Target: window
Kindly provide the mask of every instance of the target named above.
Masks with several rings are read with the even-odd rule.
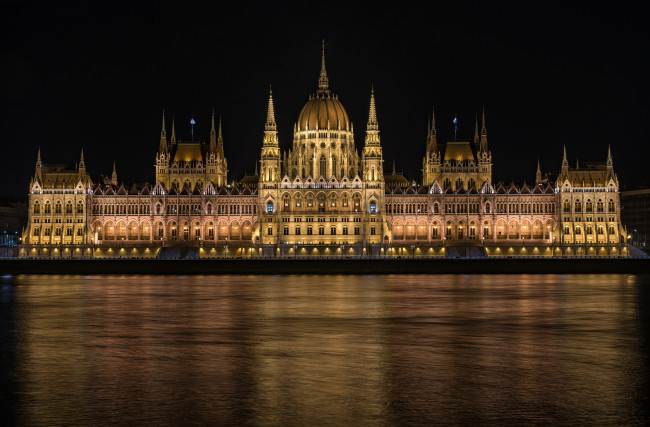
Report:
[[[307,229],[307,235],[312,235],[313,233],[313,228],[312,226],[308,226]]]
[[[272,234],[273,236],[273,229],[270,225],[267,229],[267,235],[271,236]]]
[[[610,199],[608,203],[608,212],[615,212],[615,205],[613,199]]]
[[[44,210],[44,213],[49,214],[51,213],[51,204],[50,206],[49,202],[46,202]]]
[[[83,229],[81,228],[77,228],[77,232],[76,235],[79,236],[83,236]]]
[[[267,204],[267,213],[273,213],[273,204],[270,200]]]
[[[71,214],[72,212],[72,203],[70,202],[68,202],[66,206],[66,212],[67,214]]]
[[[40,206],[38,202],[34,205],[33,209],[33,213],[35,214],[39,214],[40,212]]]
[[[66,236],[72,236],[72,228],[68,227],[66,229]]]
[[[283,229],[283,235],[289,235],[289,228],[288,226],[284,226]]]
[[[289,195],[285,195],[284,198],[284,207],[287,208],[288,208],[290,203],[290,199]]]
[[[337,231],[336,226],[331,226],[330,229],[330,234],[332,235],[336,235],[337,233]]]
[[[342,234],[344,235],[348,235],[348,227],[346,226],[345,225],[342,229]]]
[[[377,227],[374,226],[370,227],[370,233],[371,235],[375,235],[376,233],[376,228]]]
[[[321,226],[319,228],[319,235],[323,235],[325,234],[324,232],[324,228],[325,227]]]
[[[360,235],[360,228],[359,226],[355,226],[354,229],[354,235]]]
[[[602,225],[598,225],[597,230],[598,235],[603,235],[604,233],[604,227]]]
[[[373,200],[370,204],[370,213],[375,213],[377,212],[376,205],[376,204]]]
[[[55,208],[55,213],[58,214],[62,213],[62,207],[60,203],[61,202],[57,202],[57,204]]]
[[[296,226],[295,229],[295,235],[301,235],[301,228],[300,226]]]

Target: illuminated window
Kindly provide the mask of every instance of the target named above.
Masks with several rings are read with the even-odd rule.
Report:
[[[267,213],[273,213],[273,204],[270,200],[267,204]]]

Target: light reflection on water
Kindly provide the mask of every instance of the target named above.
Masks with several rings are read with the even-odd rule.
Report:
[[[571,424],[581,423],[642,424],[648,417],[648,300],[648,278],[624,275],[459,275],[435,276],[20,276],[1,280],[2,394],[5,418],[20,425],[71,424],[158,424],[353,425],[518,423]]]

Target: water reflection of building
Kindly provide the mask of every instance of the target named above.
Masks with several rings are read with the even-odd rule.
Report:
[[[622,255],[626,236],[621,226],[618,184],[609,150],[606,163],[569,166],[565,152],[557,182],[549,179],[537,164],[535,183],[508,184],[492,182],[493,157],[489,148],[485,114],[475,124],[473,140],[441,140],[432,114],[424,148],[422,184],[417,184],[394,172],[385,176],[376,100],[372,89],[363,147],[356,147],[353,123],[338,96],[331,91],[323,53],[317,88],[302,108],[293,127],[292,148],[282,151],[278,137],[273,96],[269,94],[267,117],[255,175],[229,182],[221,124],[217,128],[213,113],[209,142],[177,139],[173,120],[169,139],[164,114],[155,168],[155,183],[120,185],[115,168],[111,175],[94,180],[87,175],[83,152],[76,168],[42,164],[39,151],[35,173],[30,186],[29,223],[24,233],[23,256],[131,255],[146,256],[177,254],[172,247],[192,247],[197,256],[306,255],[339,256],[352,255],[410,256],[543,255]]]

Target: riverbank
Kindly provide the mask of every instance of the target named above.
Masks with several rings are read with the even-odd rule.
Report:
[[[199,274],[405,274],[520,274],[525,273],[536,274],[559,273],[626,273],[637,274],[650,273],[650,258],[496,258],[464,259],[430,258],[323,258],[243,259],[239,258],[225,259],[167,260],[147,259],[0,259],[0,274],[79,274],[83,275],[100,274],[165,274],[176,275]]]

